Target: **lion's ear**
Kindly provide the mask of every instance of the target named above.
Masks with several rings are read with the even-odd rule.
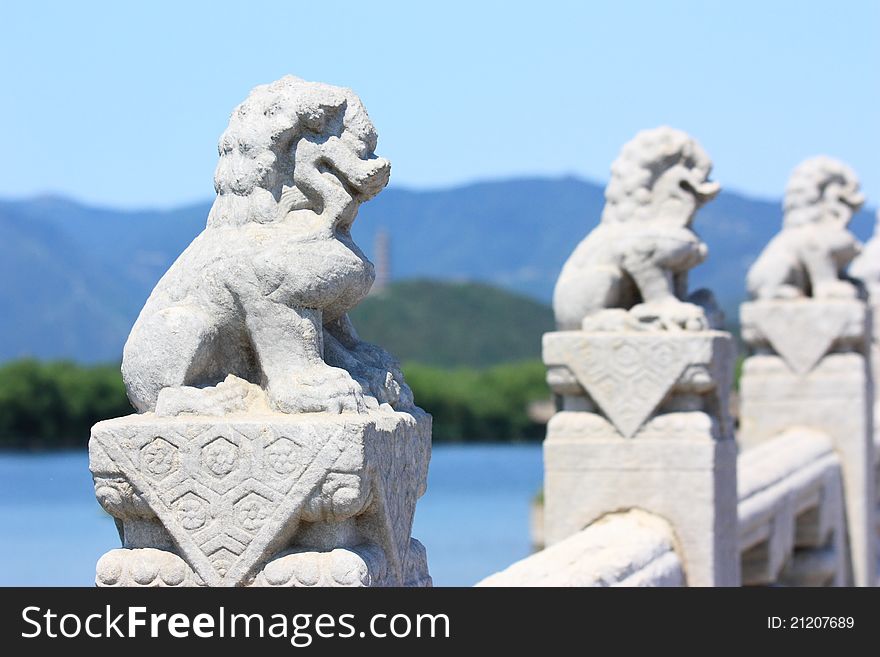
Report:
[[[327,120],[325,107],[318,105],[313,105],[309,104],[299,108],[297,111],[299,121],[303,128],[312,132],[318,133],[322,133],[325,128]]]
[[[297,110],[297,117],[301,126],[308,131],[320,134],[324,133],[327,129],[328,123],[338,116],[339,111],[345,106],[345,98],[332,95],[330,97],[303,103]]]

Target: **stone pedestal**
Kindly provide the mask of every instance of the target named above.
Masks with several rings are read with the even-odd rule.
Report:
[[[744,449],[765,441],[794,426],[811,427],[829,435],[841,460],[849,542],[854,583],[861,586],[874,585],[876,568],[874,443],[872,433],[873,393],[868,358],[870,315],[863,301],[801,298],[790,300],[764,300],[742,304],[741,315],[743,337],[754,353],[744,363],[741,381],[741,423],[738,440]]]
[[[727,408],[734,352],[730,335],[719,331],[632,331],[610,332],[564,331],[544,335],[544,360],[548,367],[548,381],[560,400],[562,409],[550,421],[544,446],[545,470],[545,529],[548,546],[572,535],[606,514],[638,508],[661,516],[671,523],[682,554],[688,586],[739,586],[737,532],[736,449]]]
[[[872,310],[872,342],[871,355],[873,379],[875,390],[875,410],[874,414],[875,428],[875,444],[880,443],[880,430],[877,425],[880,418],[880,387],[877,383],[880,379],[880,319],[880,263],[880,212],[877,212],[877,222],[873,236],[864,246],[862,251],[851,264],[848,271],[849,275],[859,279],[866,291]]]
[[[90,461],[97,499],[116,520],[124,546],[103,556],[97,566],[97,585],[215,586],[430,585],[424,550],[410,535],[416,502],[425,490],[431,438],[431,417],[416,406],[396,359],[381,347],[361,340],[348,315],[369,292],[375,270],[348,232],[361,204],[376,196],[390,180],[390,161],[375,155],[378,136],[359,98],[350,90],[288,76],[256,87],[232,113],[221,139],[215,178],[216,197],[203,230],[157,283],[136,320],[123,350],[122,375],[129,399],[140,414],[98,423],[91,432]]]
[[[97,564],[97,585],[234,586],[395,586],[431,585],[423,547],[409,536],[417,500],[424,492],[430,451],[431,419],[421,409],[397,413],[386,406],[368,413],[265,414],[218,417],[193,416],[159,417],[150,412],[102,422],[93,427],[90,443],[90,465],[99,502],[116,520],[123,546],[106,554]]]
[[[870,288],[872,337],[869,357],[871,364],[871,377],[874,393],[874,433],[875,447],[880,444],[880,284]]]

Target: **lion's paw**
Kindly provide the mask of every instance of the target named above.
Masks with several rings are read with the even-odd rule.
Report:
[[[319,366],[297,372],[293,380],[279,384],[270,382],[269,389],[270,402],[275,409],[285,413],[319,412],[342,413],[346,412],[363,413],[367,410],[361,386],[345,370],[328,366]]]
[[[781,284],[783,285],[770,286],[760,289],[756,295],[759,298],[787,300],[803,298],[805,296],[803,290],[796,286],[788,284]]]
[[[672,299],[656,302],[648,302],[636,305],[630,311],[641,323],[665,330],[678,330],[701,331],[710,329],[710,324],[703,308],[694,304],[680,301],[676,299]]]
[[[814,285],[813,296],[816,298],[825,298],[850,299],[857,298],[858,294],[856,288],[851,282],[836,279],[827,281],[819,282]]]
[[[373,397],[379,405],[388,405],[395,409],[404,409],[413,406],[412,393],[406,384],[397,362],[390,354],[380,347],[364,342],[360,342],[355,346],[344,353],[354,361],[351,366],[346,368],[361,385],[369,405]]]

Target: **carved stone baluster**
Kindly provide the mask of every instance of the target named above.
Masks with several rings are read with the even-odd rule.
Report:
[[[410,536],[416,502],[425,490],[431,438],[431,417],[416,406],[395,359],[381,348],[361,341],[346,314],[367,295],[374,278],[373,267],[350,237],[359,205],[377,195],[388,182],[390,162],[374,155],[378,136],[363,106],[353,91],[290,77],[256,88],[234,112],[220,142],[220,159],[215,176],[216,197],[207,226],[164,275],[148,299],[125,345],[122,370],[128,394],[139,414],[98,423],[92,430],[89,461],[99,502],[116,520],[123,545],[98,561],[96,581],[99,586],[346,586],[431,585],[424,548]]]
[[[748,288],[753,300],[741,305],[742,336],[752,352],[744,364],[741,383],[741,425],[738,438],[744,449],[770,439],[790,427],[801,426],[821,430],[830,437],[841,460],[853,583],[864,586],[876,584],[875,463],[872,421],[873,396],[868,356],[870,333],[870,311],[853,282],[846,276],[846,269],[861,247],[847,227],[853,214],[864,203],[856,175],[848,166],[831,158],[819,157],[802,162],[793,172],[785,194],[785,216],[781,232],[771,240],[748,273]]]
[[[641,132],[625,146],[613,166],[601,223],[578,246],[563,268],[555,291],[554,305],[559,331],[544,335],[543,352],[550,385],[559,398],[559,410],[549,422],[545,444],[545,531],[548,544],[556,543],[610,513],[638,508],[663,517],[673,526],[689,586],[734,586],[739,584],[736,475],[736,450],[728,407],[734,352],[731,336],[720,329],[721,316],[709,292],[699,291],[687,296],[687,272],[706,258],[707,248],[691,227],[697,209],[717,193],[719,185],[708,180],[712,162],[696,141],[683,132],[666,127]]]

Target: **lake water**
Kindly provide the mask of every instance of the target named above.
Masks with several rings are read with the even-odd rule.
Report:
[[[427,548],[430,569],[436,586],[468,586],[530,553],[528,518],[530,501],[542,483],[542,462],[540,445],[482,446],[435,446],[430,467],[428,491],[418,504],[413,533]],[[69,452],[39,455],[0,453],[0,585],[5,586],[93,586],[95,564],[100,555],[120,543],[114,524],[95,502],[86,452]]]

